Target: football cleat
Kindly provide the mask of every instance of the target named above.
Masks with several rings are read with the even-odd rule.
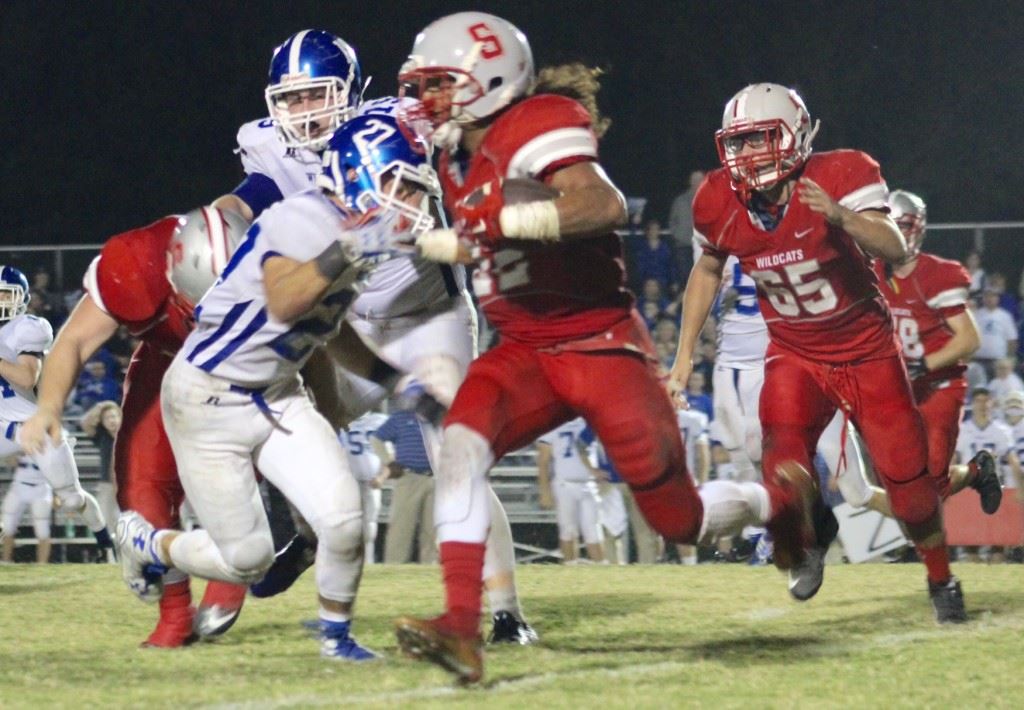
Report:
[[[379,659],[378,655],[362,646],[351,637],[350,632],[351,622],[333,622],[321,620],[320,625],[321,657],[346,661],[369,661]]]
[[[158,601],[163,593],[162,575],[169,569],[161,563],[155,552],[154,543],[158,531],[137,512],[129,510],[122,513],[116,526],[116,544],[121,563],[123,579],[128,587],[144,602],[151,603]]]
[[[805,552],[804,561],[789,570],[789,589],[791,596],[798,601],[806,601],[815,596],[822,585],[825,568],[825,557],[832,543],[838,534],[838,521],[830,507],[829,508],[819,496],[814,501],[813,517],[815,538],[815,544]]]
[[[275,555],[274,561],[262,579],[250,585],[249,590],[254,597],[263,598],[275,596],[287,590],[315,561],[315,545],[311,545],[303,536],[296,535],[290,542]]]
[[[977,471],[970,486],[979,493],[982,510],[988,515],[994,515],[1000,507],[1003,494],[1002,487],[997,472],[996,460],[988,450],[981,450],[970,460],[969,464],[973,464]]]
[[[965,608],[963,594],[959,580],[953,575],[946,583],[938,583],[928,582],[929,596],[936,614],[936,620],[939,624],[956,623],[965,623],[968,619]]]
[[[247,590],[247,586],[215,581],[209,581],[202,601],[195,616],[193,628],[196,634],[204,640],[213,638],[227,632],[238,618],[244,601]]]
[[[460,684],[468,684],[478,682],[483,677],[483,641],[479,634],[472,637],[459,636],[442,627],[439,619],[419,619],[411,617],[399,617],[394,623],[399,646],[403,653],[408,657],[433,663],[454,674]]]
[[[507,611],[498,611],[493,616],[493,626],[486,643],[493,644],[503,643],[525,645],[531,645],[539,641],[538,633],[526,622],[518,618],[513,614]]]

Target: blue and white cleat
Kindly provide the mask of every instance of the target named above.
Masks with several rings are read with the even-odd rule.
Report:
[[[122,568],[123,579],[128,587],[144,602],[151,603],[158,601],[162,597],[163,591],[162,575],[169,569],[160,560],[155,552],[155,541],[158,531],[137,512],[128,510],[122,513],[116,527],[116,544]]]
[[[276,553],[274,561],[262,579],[250,585],[249,591],[252,596],[259,598],[268,598],[282,593],[291,587],[294,583],[315,561],[316,545],[312,544],[300,535],[295,535],[286,546]]]
[[[333,622],[320,620],[321,657],[345,661],[370,661],[379,659],[378,655],[362,646],[351,637],[350,632],[351,622]]]

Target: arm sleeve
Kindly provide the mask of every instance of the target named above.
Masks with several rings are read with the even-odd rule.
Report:
[[[273,179],[261,173],[250,173],[231,193],[247,204],[252,211],[255,219],[269,206],[283,199],[283,194]]]
[[[951,318],[965,311],[969,296],[970,284],[970,278],[965,269],[959,265],[944,268],[938,273],[933,286],[927,295],[927,306],[938,311],[945,318]]]

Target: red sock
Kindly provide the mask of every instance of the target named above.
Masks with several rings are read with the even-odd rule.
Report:
[[[928,580],[934,583],[943,583],[948,581],[952,575],[949,560],[948,547],[943,543],[935,547],[927,549],[917,546],[918,553],[926,567]]]
[[[484,543],[444,542],[440,545],[440,557],[446,593],[446,609],[445,620],[453,632],[461,636],[476,636],[479,632],[482,603],[481,599],[483,587],[482,574],[484,562],[485,547]]]
[[[167,612],[171,612],[178,609],[190,607],[191,601],[191,597],[189,581],[190,580],[186,579],[181,581],[165,584],[163,595],[160,601],[160,607],[161,617],[165,616]]]

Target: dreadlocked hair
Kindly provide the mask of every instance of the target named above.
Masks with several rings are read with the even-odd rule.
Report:
[[[597,101],[597,94],[602,86],[598,79],[604,72],[601,68],[589,67],[580,62],[574,62],[540,68],[529,95],[548,94],[560,95],[576,100],[587,110],[591,118],[591,129],[599,139],[606,133],[612,122],[609,118],[602,116]]]

